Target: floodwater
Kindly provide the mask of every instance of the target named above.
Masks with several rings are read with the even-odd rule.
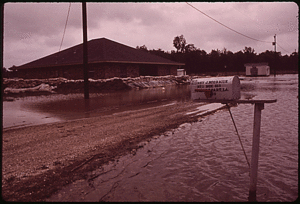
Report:
[[[163,105],[174,101],[180,101],[189,100],[190,96],[190,91],[188,86],[185,85],[181,86],[170,86],[148,89],[124,91],[102,94],[104,93],[90,93],[90,100],[85,100],[83,94],[56,94],[44,96],[35,96],[20,98],[14,101],[3,101],[3,128],[15,128],[23,126],[27,126],[55,122],[77,119],[97,116],[122,111],[133,109],[146,108],[144,107]]]
[[[138,149],[136,153],[127,155],[91,173],[86,180],[79,180],[67,186],[51,197],[48,201],[177,201],[218,202],[223,201],[227,202],[236,201],[243,202],[248,200],[249,186],[250,182],[248,166],[228,111],[222,110],[214,114],[209,115],[192,124],[183,124],[175,130],[153,138],[150,142],[145,142],[143,148]],[[277,99],[276,103],[266,104],[262,113],[260,146],[257,188],[257,200],[261,202],[294,201],[298,198],[298,75],[279,75],[269,77],[245,78],[241,81],[242,96],[246,98],[250,96],[254,99]],[[254,105],[248,104],[241,104],[231,108],[247,156],[250,162],[251,157]]]

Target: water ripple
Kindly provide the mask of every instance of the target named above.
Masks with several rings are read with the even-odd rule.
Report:
[[[229,202],[244,202],[248,200],[249,186],[250,182],[248,166],[229,114],[227,110],[222,110],[214,114],[202,118],[200,122],[182,125],[172,133],[166,134],[154,139],[133,155],[128,155],[103,168],[112,170],[110,175],[103,175],[93,181],[96,190],[87,195],[88,199],[94,195],[108,195],[101,200],[108,201],[177,201],[218,202],[222,201]],[[263,202],[294,201],[298,196],[298,102],[297,93],[298,80],[294,75],[282,76],[274,78],[254,78],[250,81],[246,81],[252,89],[243,88],[248,94],[255,95],[254,99],[271,98],[277,98],[277,103],[267,104],[262,112],[262,119],[257,187],[257,200]],[[251,159],[254,106],[249,104],[241,104],[236,107],[231,108],[232,113],[241,137],[248,159]],[[110,178],[105,184],[101,183]]]

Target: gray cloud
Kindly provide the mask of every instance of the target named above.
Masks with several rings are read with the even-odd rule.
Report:
[[[66,10],[62,8],[68,4],[62,5],[51,3],[46,4],[42,3],[15,3],[13,4],[5,4],[4,8],[5,12],[4,15],[5,29],[7,29],[9,34],[17,34],[17,33],[25,35],[30,33],[36,35],[50,35],[57,34],[60,27],[64,25],[66,16],[66,13],[61,12]],[[8,35],[7,38],[11,37],[18,38],[18,35]]]
[[[166,51],[175,50],[172,43],[175,36],[183,34],[188,43],[194,44],[198,48],[203,49],[208,53],[213,49],[226,49],[234,52],[241,50],[246,46],[252,47],[258,52],[274,49],[272,44],[259,42],[246,38],[227,29],[184,3],[87,3],[88,35],[89,39],[105,37],[133,47],[145,45],[150,49],[161,49]],[[8,67],[14,64],[19,65],[58,51],[61,41],[66,20],[69,3],[6,3],[4,7],[4,65]],[[272,42],[275,33],[278,38],[278,43],[290,52],[284,54],[291,54],[298,46],[298,4],[281,2],[275,3],[231,3],[191,3],[196,7],[208,15],[235,30],[253,38],[264,41]],[[82,10],[81,3],[72,3],[62,49],[73,46],[82,42]]]

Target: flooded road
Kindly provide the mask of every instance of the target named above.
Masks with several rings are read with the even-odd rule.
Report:
[[[228,111],[222,110],[191,124],[183,124],[175,130],[153,138],[150,142],[145,142],[144,147],[139,149],[133,154],[129,154],[90,173],[87,179],[77,181],[65,187],[47,200],[50,201],[193,201],[201,202],[212,201],[238,201],[243,202],[248,200],[249,184],[249,170]],[[242,98],[255,97],[252,99],[277,99],[277,103],[265,105],[262,116],[257,191],[257,200],[261,202],[294,201],[298,196],[298,75],[278,75],[269,77],[245,78],[241,80]],[[253,120],[254,106],[249,104],[242,104],[231,108],[244,148],[249,159],[251,159]]]
[[[3,101],[3,128],[13,128],[23,126],[35,125],[47,123],[63,121],[91,117],[134,109],[138,109],[161,105],[164,105],[173,101],[182,101],[189,100],[190,96],[189,86],[184,85],[182,86],[170,86],[148,89],[124,91],[104,94],[102,93],[90,93],[90,100],[84,100],[83,94],[56,94],[44,96],[33,96],[21,98],[14,101]]]

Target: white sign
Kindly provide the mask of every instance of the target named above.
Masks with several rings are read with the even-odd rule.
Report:
[[[228,77],[223,77],[205,78],[201,78],[193,79],[190,84],[191,90],[191,96],[192,100],[210,99],[225,100],[236,100],[240,99],[240,81],[238,77],[239,76],[232,76]]]

